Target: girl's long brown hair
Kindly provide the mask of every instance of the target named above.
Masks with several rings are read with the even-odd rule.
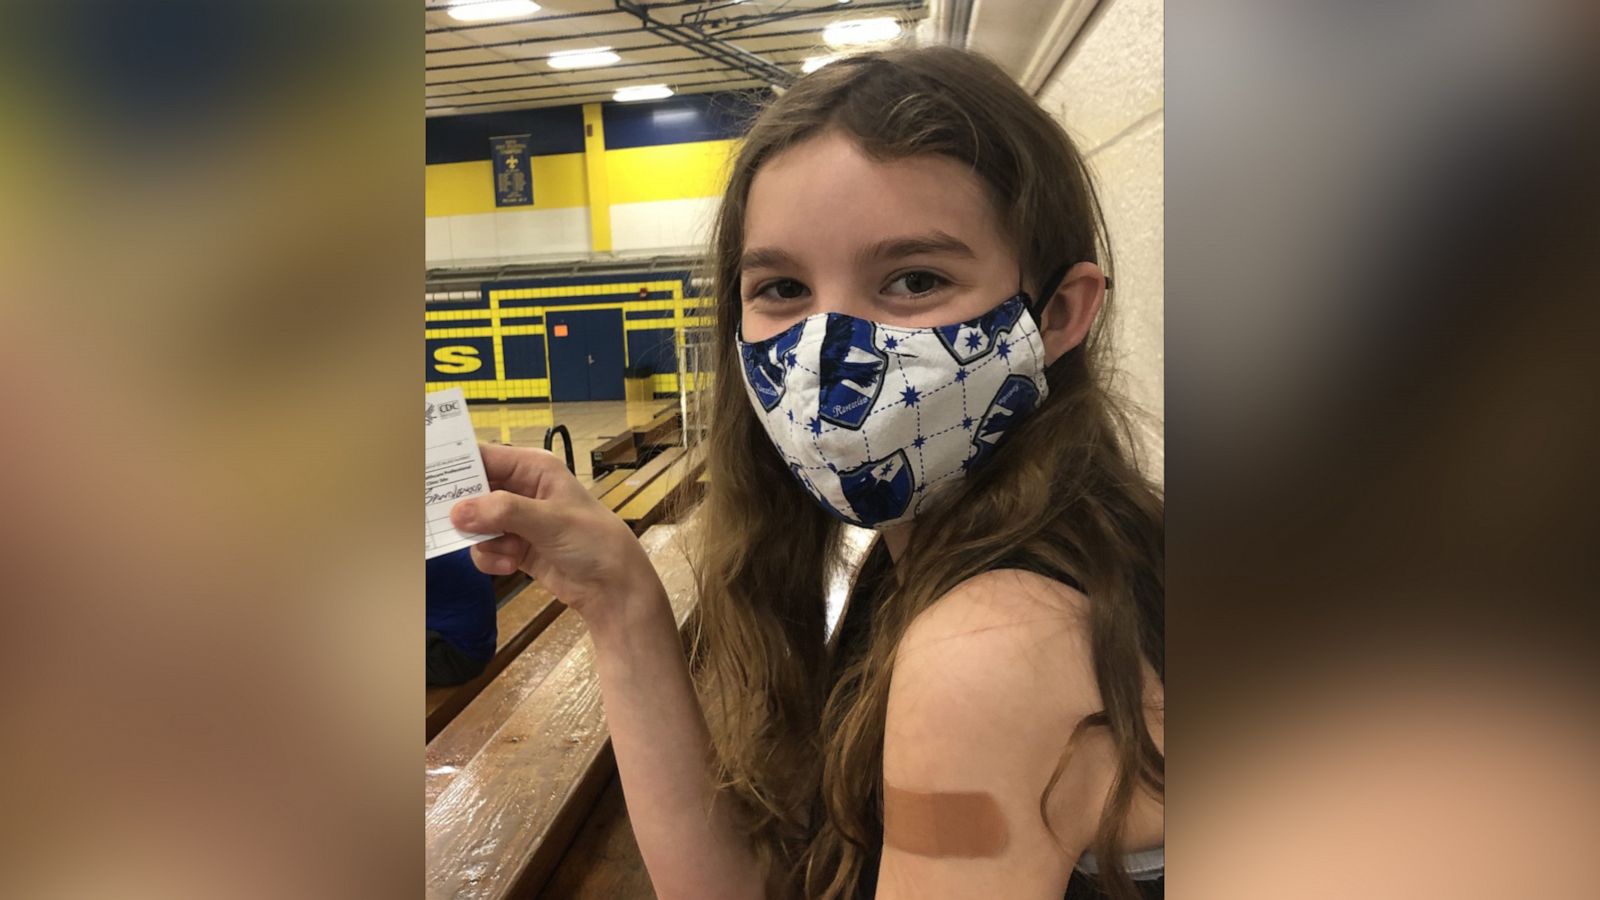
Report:
[[[827,643],[824,589],[841,564],[840,527],[793,479],[754,415],[737,368],[735,338],[741,312],[740,273],[746,200],[755,172],[770,157],[827,129],[838,129],[878,159],[935,153],[966,163],[987,185],[1034,292],[1064,265],[1089,260],[1111,269],[1100,208],[1084,162],[1062,129],[993,63],[946,47],[872,53],[841,60],[802,79],[763,110],[742,142],[716,222],[713,249],[716,347],[708,463],[713,475],[704,504],[699,561],[701,612],[698,646],[723,792],[733,798],[770,872],[770,897],[851,897],[881,840],[882,749],[893,652],[912,619],[961,582],[1000,564],[1052,572],[1077,581],[1088,595],[1093,667],[1104,709],[1079,723],[1039,801],[1041,814],[1079,736],[1089,728],[1106,728],[1116,747],[1117,771],[1091,848],[1101,862],[1101,885],[1116,900],[1137,896],[1122,864],[1122,831],[1137,788],[1164,796],[1164,759],[1147,728],[1141,663],[1148,661],[1164,681],[1163,500],[1134,464],[1129,426],[1106,385],[1103,313],[1085,341],[1049,367],[1049,397],[950,498],[916,518],[905,557],[892,566],[879,541],[858,574],[845,624],[859,623],[853,638]]]

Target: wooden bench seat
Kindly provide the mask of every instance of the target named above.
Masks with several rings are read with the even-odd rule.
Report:
[[[660,454],[640,468],[632,471],[614,487],[600,498],[613,511],[620,509],[630,500],[683,455],[683,448],[671,448]]]
[[[674,408],[663,412],[647,423],[631,430],[640,459],[647,458],[649,454],[662,448],[682,444],[680,412]]]
[[[632,432],[628,431],[608,439],[591,451],[591,471],[597,478],[619,467],[632,467],[638,464],[637,448]]]
[[[653,900],[655,893],[628,818],[620,778],[613,775],[603,788],[591,812],[542,891],[542,896],[564,900]]]
[[[615,771],[601,705],[592,644],[576,614],[563,614],[430,744],[425,805],[427,896],[439,900],[491,900],[536,894],[547,882]],[[653,527],[640,539],[661,578],[680,629],[686,626],[696,605],[694,576],[679,540],[676,524]]]
[[[484,672],[472,680],[461,685],[428,688],[425,693],[426,739],[431,740],[555,619],[564,606],[541,589],[531,584],[500,606],[496,613],[497,627],[496,652]]]
[[[602,497],[623,480],[632,474],[631,470],[625,469],[616,469],[596,479],[588,488],[590,495],[598,498]]]
[[[696,477],[704,465],[705,445],[701,444],[685,453],[681,453],[657,476],[616,510],[619,516],[633,528],[636,533],[641,533],[661,520],[669,510],[686,498],[686,492],[698,493],[701,489]]]
[[[431,809],[438,796],[461,769],[484,747],[510,716],[549,675],[554,668],[576,645],[585,632],[583,622],[576,614],[558,616],[536,641],[507,665],[500,675],[475,697],[469,706],[428,743],[426,751],[425,810]]]
[[[667,408],[644,424],[632,427],[628,431],[608,439],[591,451],[591,471],[598,477],[619,468],[635,468],[646,464],[656,454],[668,447],[682,444],[681,416],[676,408]]]

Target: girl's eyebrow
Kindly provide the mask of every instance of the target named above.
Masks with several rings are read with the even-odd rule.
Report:
[[[935,231],[922,235],[894,237],[879,241],[858,251],[857,258],[864,262],[890,260],[912,256],[943,253],[968,258],[976,258],[974,251],[963,241],[942,231]],[[795,257],[782,249],[771,247],[750,248],[741,257],[739,270],[760,269],[780,269],[797,270],[801,266]]]
[[[801,267],[795,257],[781,249],[769,247],[748,249],[741,257],[740,266],[741,271],[752,269],[779,269],[796,270]]]
[[[938,230],[922,235],[889,238],[864,248],[857,254],[859,259],[864,262],[890,260],[911,256],[929,254],[949,254],[967,258],[976,258],[975,254],[967,244],[950,234]]]

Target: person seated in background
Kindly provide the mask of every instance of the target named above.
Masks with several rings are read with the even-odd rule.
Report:
[[[429,687],[456,685],[469,681],[481,674],[494,654],[497,638],[495,593],[492,578],[475,567],[467,548],[426,561],[426,682]]]

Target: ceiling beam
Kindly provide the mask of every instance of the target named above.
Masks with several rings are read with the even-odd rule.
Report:
[[[682,23],[709,36],[718,36],[778,21],[823,15],[837,16],[841,12],[853,14],[861,11],[885,9],[900,9],[920,11],[924,8],[924,0],[875,0],[875,2],[856,3],[842,9],[838,3],[829,1],[828,5],[784,11],[781,7],[773,12],[724,17],[713,17],[702,14],[722,7],[713,7],[684,16]]]
[[[566,13],[546,14],[542,11],[529,16],[475,23],[457,26],[444,26],[425,29],[425,34],[448,33],[521,24],[526,23],[537,24],[545,22],[602,16],[617,15],[618,11],[613,8]],[[650,5],[652,9],[659,9],[686,6],[699,6],[706,0],[670,0],[670,2],[657,2]],[[447,11],[448,5],[426,7],[428,11]]]
[[[466,63],[456,63],[426,66],[424,71],[435,71],[503,64],[507,62],[542,61],[545,56],[530,56],[526,57],[510,57],[494,60]],[[779,31],[745,36],[747,40],[764,39],[805,35],[819,35],[815,28]],[[613,51],[619,54],[632,51],[658,49],[681,44],[675,41],[667,40],[657,43],[651,43],[628,46],[613,46]],[[478,46],[448,50],[428,51],[432,53],[455,52],[478,49]],[[644,31],[637,28],[625,30],[630,34],[652,34],[656,33],[653,29]],[[535,43],[550,39],[531,39],[521,43]],[[573,40],[570,36],[560,40]]]
[[[600,84],[615,84],[619,79],[613,77],[586,81],[564,82],[515,86],[482,90],[467,90],[450,94],[436,94],[428,95],[427,100],[439,100],[458,97],[479,97],[487,95],[521,91],[550,90]],[[684,76],[733,71],[726,67],[719,66],[697,69],[641,75],[640,78]]]
[[[777,87],[786,87],[796,80],[796,76],[779,66],[738,46],[707,35],[694,28],[667,23],[652,16],[648,8],[630,0],[613,0],[617,8],[635,15],[647,31],[653,31],[668,40],[699,53],[715,61],[734,67],[756,79],[765,81]]]
[[[526,105],[499,111],[504,111],[541,106],[576,105],[583,102],[603,101],[610,98],[614,92],[602,90],[537,98],[512,98],[481,103],[445,103],[431,107],[431,111],[446,109],[466,111],[470,108],[507,106],[522,103]],[[730,91],[739,90],[759,89],[771,83],[761,79],[743,79],[739,80],[718,79],[679,85],[680,88],[722,88]]]
[[[425,54],[460,52],[477,49],[488,49],[537,43],[569,41],[581,38],[597,38],[638,33],[639,28],[632,27],[574,34],[539,36],[484,43],[475,43],[467,47],[425,49]],[[607,16],[625,12],[640,18],[646,30],[668,28],[691,33],[696,37],[704,39],[713,36],[697,24],[670,23],[651,15],[658,5],[645,6],[628,0],[616,0],[618,8],[604,11]],[[712,25],[727,21],[746,23],[739,28],[755,27],[770,22],[838,13],[839,9],[837,3],[826,6],[772,13],[737,17],[725,20],[711,20]],[[862,10],[890,8],[921,9],[922,0],[874,0],[849,7]],[[538,19],[529,24],[538,24]]]
[[[551,70],[547,69],[502,75],[481,76],[443,81],[426,82],[427,87],[501,80],[517,78],[542,78],[566,75],[578,70]],[[608,72],[618,70],[702,60],[700,53],[683,56],[677,56],[661,59],[619,64],[605,67],[599,70]],[[778,54],[811,51],[818,49],[814,42],[782,48],[765,48],[763,52],[769,54]],[[528,58],[520,58],[514,61],[521,61]],[[672,45],[662,43],[662,47]],[[530,59],[537,60],[542,58],[536,57]]]

